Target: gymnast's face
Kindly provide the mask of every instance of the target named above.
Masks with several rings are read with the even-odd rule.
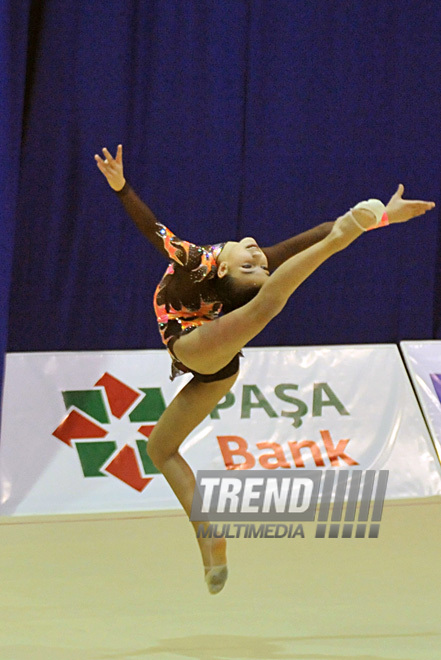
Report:
[[[255,241],[253,237],[247,237],[238,242],[228,241],[218,256],[218,266],[217,275],[221,278],[228,274],[241,284],[261,285],[265,282],[269,275],[267,258]]]

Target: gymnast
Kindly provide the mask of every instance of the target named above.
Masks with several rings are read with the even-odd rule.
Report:
[[[282,310],[295,290],[327,259],[348,246],[366,231],[388,224],[404,222],[427,212],[436,205],[432,202],[402,199],[404,188],[402,183],[385,207],[378,199],[361,202],[333,222],[325,222],[307,231],[268,248],[261,248],[254,238],[247,237],[237,242],[233,241],[201,247],[177,238],[168,228],[161,224],[124,178],[122,145],[118,145],[115,159],[105,147],[102,156],[95,155],[96,164],[138,228],[170,263],[154,294],[154,307],[162,339],[172,358],[172,378],[183,373],[192,373],[193,377],[176,396],[165,410],[149,437],[148,453],[156,467],[162,472],[189,517],[196,482],[193,472],[178,450],[182,442],[204,419],[233,386],[238,375],[240,350],[254,337]],[[227,580],[226,539],[202,537],[197,538],[205,572],[205,580],[211,594],[219,593]],[[196,533],[200,524],[209,524],[191,521]]]

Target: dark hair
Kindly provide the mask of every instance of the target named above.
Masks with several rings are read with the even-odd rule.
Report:
[[[222,310],[225,314],[246,304],[256,296],[262,285],[255,284],[245,285],[238,283],[234,277],[228,274],[227,273],[224,277],[220,278],[216,276],[215,283],[216,291],[222,304]]]

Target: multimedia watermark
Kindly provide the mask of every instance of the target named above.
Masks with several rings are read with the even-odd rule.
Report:
[[[303,522],[315,523],[315,538],[378,538],[389,474],[388,470],[325,470],[285,471],[270,474],[265,470],[236,470],[232,476],[231,471],[198,471],[190,519],[201,522],[196,536],[235,538],[305,538]]]

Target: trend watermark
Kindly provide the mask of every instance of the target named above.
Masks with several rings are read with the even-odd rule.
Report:
[[[315,538],[378,538],[389,474],[387,470],[334,470],[288,471],[268,475],[267,471],[235,471],[234,476],[225,471],[198,471],[190,519],[201,522],[197,536],[260,538],[304,537],[303,522],[316,522]],[[220,521],[239,524],[217,525]],[[260,525],[250,524],[254,522],[265,523]]]

